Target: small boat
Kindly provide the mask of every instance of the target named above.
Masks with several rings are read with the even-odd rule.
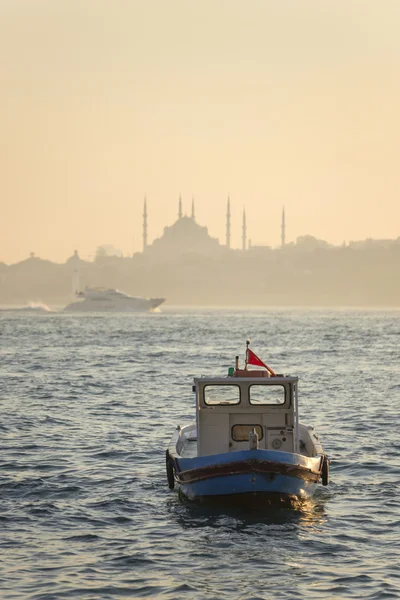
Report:
[[[190,500],[214,500],[271,503],[293,503],[310,498],[319,482],[326,487],[329,477],[329,461],[313,428],[299,422],[298,399],[298,377],[277,374],[252,352],[247,341],[245,367],[240,370],[237,356],[235,368],[231,367],[226,377],[200,377],[194,379],[193,391],[196,395],[196,422],[183,426],[177,426],[166,452],[166,467],[168,484],[171,489],[177,484],[184,496]],[[250,364],[261,368],[249,369]]]

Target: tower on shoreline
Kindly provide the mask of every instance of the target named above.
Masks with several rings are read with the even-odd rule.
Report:
[[[143,220],[143,251],[145,251],[147,247],[147,202],[146,195],[144,201]]]
[[[246,213],[244,208],[243,210],[243,215],[242,234],[242,250],[245,251],[247,247],[247,243],[246,220]]]
[[[180,195],[179,198],[179,203],[178,214],[178,218],[181,219],[183,215],[182,208],[182,200]]]
[[[80,289],[79,288],[79,268],[80,258],[77,250],[74,251],[73,260],[73,274],[72,291],[72,295],[75,296],[79,293]]]
[[[195,219],[195,213],[194,198],[192,198],[192,204],[191,217],[194,221]]]
[[[231,222],[230,203],[230,199],[228,195],[227,205],[226,226],[226,246],[229,250],[230,249],[231,235]]]
[[[285,209],[283,205],[282,213],[281,232],[281,247],[283,248],[285,245]]]

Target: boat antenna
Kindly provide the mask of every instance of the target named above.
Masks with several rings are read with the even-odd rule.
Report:
[[[250,338],[249,337],[246,341],[246,345],[245,362],[245,370],[247,370],[248,360],[248,350],[250,342]]]

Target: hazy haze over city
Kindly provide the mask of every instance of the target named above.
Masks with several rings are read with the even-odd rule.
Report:
[[[248,236],[254,244],[279,245],[282,205],[286,208],[287,242],[307,233],[334,243],[365,238],[396,238],[400,232],[400,181],[398,176],[400,81],[400,2],[393,0],[268,1],[174,0],[90,0],[3,0],[0,5],[1,138],[0,143],[1,179],[0,260],[9,263],[23,259],[32,251],[44,258],[63,261],[77,248],[82,257],[93,256],[97,246],[110,243],[128,254],[141,250],[143,198],[147,194],[149,242],[162,234],[163,228],[176,220],[179,194],[188,213],[195,197],[196,219],[224,244],[226,201],[230,195],[232,219],[232,247],[240,247],[242,209],[246,207]]]

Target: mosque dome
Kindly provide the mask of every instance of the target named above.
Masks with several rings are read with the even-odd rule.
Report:
[[[207,227],[201,226],[197,223],[193,217],[182,216],[172,225],[164,228],[164,234],[159,238],[155,239],[153,243],[145,249],[146,254],[166,258],[171,258],[177,255],[192,253],[207,255],[214,254],[220,251],[222,247],[217,239],[210,236]]]

